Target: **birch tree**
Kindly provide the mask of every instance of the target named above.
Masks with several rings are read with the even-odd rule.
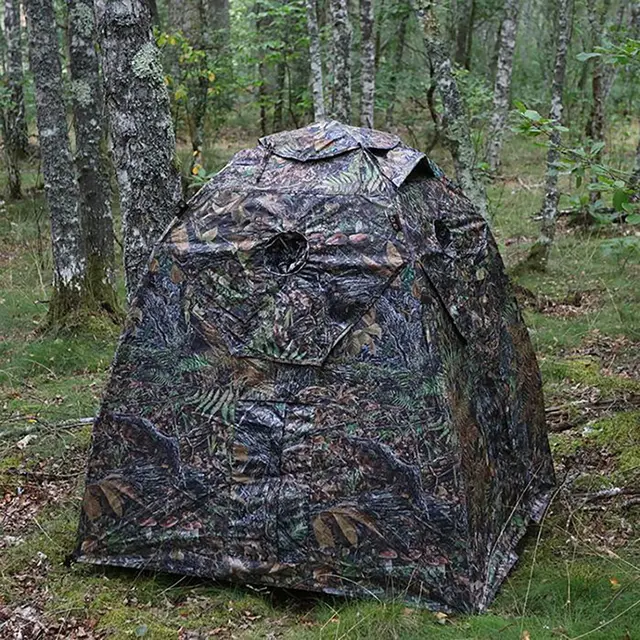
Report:
[[[330,6],[332,30],[332,51],[333,73],[332,108],[332,114],[335,119],[348,124],[351,116],[351,46],[352,32],[349,17],[347,0],[329,0]]]
[[[85,237],[87,268],[87,284],[91,291],[93,301],[109,312],[116,312],[118,305],[115,290],[113,217],[111,207],[111,195],[105,151],[106,143],[103,93],[96,47],[96,31],[92,0],[69,0],[68,7],[69,42],[69,60],[71,72],[76,150],[75,160],[80,192],[81,219]]]
[[[547,159],[545,183],[545,194],[541,212],[541,228],[540,237],[533,246],[523,266],[535,270],[546,270],[547,265],[556,230],[559,198],[558,181],[558,163],[560,159],[559,147],[561,140],[560,130],[554,129],[550,137]],[[565,82],[567,57],[568,48],[571,34],[572,18],[572,0],[559,0],[558,11],[555,61],[552,88],[551,105],[549,117],[553,124],[562,125],[563,103],[563,94]]]
[[[28,139],[23,90],[24,81],[19,0],[5,0],[4,9],[4,20],[6,51],[6,65],[5,82],[8,93],[8,104],[3,115],[3,135],[5,143],[5,159],[7,167],[8,181],[8,194],[11,199],[21,199],[21,181],[19,161],[26,153],[28,145]]]
[[[25,5],[28,22],[30,64],[34,79],[38,130],[45,190],[50,217],[53,260],[53,291],[49,306],[48,323],[54,326],[64,324],[70,314],[80,309],[85,297],[85,270],[86,264],[79,206],[79,191],[68,136],[61,67],[58,51],[58,39],[52,0],[26,0]]]
[[[320,41],[317,14],[317,4],[316,0],[305,0],[307,16],[307,22],[309,37],[309,51],[314,117],[315,122],[325,119],[324,90],[323,74]]]
[[[95,5],[114,158],[119,188],[123,225],[125,277],[128,299],[132,299],[141,277],[145,271],[151,248],[168,224],[178,212],[182,201],[181,182],[175,159],[175,137],[170,110],[169,100],[157,49],[151,34],[151,14],[145,0],[96,0]]]
[[[483,217],[488,218],[487,202],[484,186],[475,171],[475,157],[465,105],[454,75],[451,61],[441,37],[438,23],[434,11],[435,2],[431,0],[412,0],[423,32],[426,49],[433,71],[437,88],[442,102],[443,113],[442,118],[442,133],[453,160],[458,182],[467,196],[477,207]]]
[[[492,172],[496,172],[500,164],[500,156],[505,127],[508,115],[510,100],[510,92],[517,32],[518,16],[520,5],[520,0],[505,0],[504,9],[504,14],[499,33],[497,62],[493,96],[493,108],[488,132],[487,155],[487,161]]]
[[[374,27],[375,17],[373,0],[360,0],[361,49],[361,76],[360,99],[360,123],[361,127],[373,128],[374,122],[375,82],[375,36]]]

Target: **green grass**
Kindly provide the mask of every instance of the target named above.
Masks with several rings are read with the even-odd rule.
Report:
[[[610,232],[561,229],[547,273],[518,275],[517,282],[539,299],[560,303],[576,291],[584,295],[585,307],[573,313],[531,306],[524,311],[540,360],[548,403],[568,406],[569,418],[579,415],[575,400],[592,395],[616,405],[575,428],[550,436],[560,482],[572,480],[557,495],[541,530],[533,528],[522,546],[521,558],[486,615],[438,617],[432,612],[410,608],[401,603],[356,601],[275,590],[256,590],[167,575],[63,564],[74,545],[84,463],[90,440],[90,427],[57,427],[60,422],[91,415],[97,409],[117,337],[112,329],[95,319],[74,335],[40,335],[49,295],[50,260],[41,192],[32,192],[25,201],[0,209],[0,497],[19,493],[39,503],[35,512],[17,529],[0,519],[0,535],[18,535],[23,542],[0,550],[0,606],[37,600],[48,620],[75,619],[105,632],[109,638],[176,639],[195,629],[216,633],[211,637],[315,639],[531,638],[640,638],[640,507],[623,505],[624,496],[592,510],[581,508],[582,494],[616,486],[635,487],[640,480],[640,412],[626,400],[640,394],[640,380],[609,372],[610,353],[586,348],[591,343],[606,345],[615,340],[640,341],[640,266],[629,262],[623,270],[615,258],[603,255],[600,246]],[[513,138],[505,149],[504,181],[496,181],[488,188],[494,213],[492,225],[508,267],[513,267],[524,255],[537,233],[536,213],[541,203],[544,149]],[[205,148],[206,170],[219,169],[243,141]],[[42,485],[36,474],[64,475],[63,494],[55,494],[55,479]],[[633,137],[616,145],[627,157]],[[42,487],[52,492],[49,500],[36,497]],[[29,172],[24,182],[32,188],[38,176]],[[36,436],[21,448],[16,445],[28,435]],[[189,151],[181,152],[183,166],[189,162]],[[34,576],[34,583],[24,582],[23,575]]]

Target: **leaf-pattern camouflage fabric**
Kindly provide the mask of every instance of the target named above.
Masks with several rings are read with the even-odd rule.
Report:
[[[514,546],[547,503],[554,477],[545,428],[540,376],[532,347],[490,231],[473,206],[423,154],[403,145],[394,135],[328,122],[263,138],[256,148],[241,152],[194,197],[157,246],[128,316],[94,432],[76,554],[84,562],[161,570],[227,580],[352,595],[395,598],[434,607],[478,612],[486,607],[515,560]]]

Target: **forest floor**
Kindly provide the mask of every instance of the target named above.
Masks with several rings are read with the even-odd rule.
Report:
[[[579,230],[563,221],[547,274],[519,275],[516,280],[543,374],[551,441],[559,486],[542,526],[532,528],[521,546],[521,557],[487,614],[479,616],[448,615],[410,608],[400,603],[357,601],[272,589],[242,588],[180,577],[116,569],[64,564],[73,547],[91,426],[77,421],[95,413],[119,331],[96,319],[75,337],[39,335],[37,331],[46,313],[50,267],[47,227],[41,191],[30,188],[25,201],[0,205],[0,638],[129,638],[178,639],[223,638],[401,638],[498,638],[527,640],[549,638],[640,639],[640,291],[638,258],[606,250],[612,237],[634,232],[629,228]],[[506,150],[504,177],[490,185],[494,230],[508,266],[516,265],[536,236],[538,223],[533,219],[541,201],[544,150],[529,143],[512,141]],[[215,164],[223,162],[242,142],[215,148]],[[621,144],[628,162],[632,146]]]

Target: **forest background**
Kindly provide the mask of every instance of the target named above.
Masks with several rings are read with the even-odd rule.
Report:
[[[640,215],[640,3],[623,0],[155,0],[3,0],[0,103],[2,140],[0,235],[0,638],[289,638],[521,638],[636,638],[640,633]],[[258,136],[308,123],[324,116],[392,131],[442,165],[488,218],[516,287],[536,347],[544,379],[549,429],[560,487],[542,524],[528,535],[519,561],[488,615],[468,617],[414,610],[395,603],[357,602],[271,590],[258,591],[181,578],[63,564],[72,547],[91,427],[126,308],[152,244],[183,203],[240,149],[254,145]]]

